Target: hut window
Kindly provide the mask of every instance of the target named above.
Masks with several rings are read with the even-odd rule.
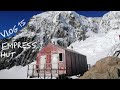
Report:
[[[63,61],[62,58],[62,53],[59,53],[59,61]]]

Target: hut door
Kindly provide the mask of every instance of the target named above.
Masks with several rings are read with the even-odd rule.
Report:
[[[52,63],[51,61],[52,65],[52,69],[58,69],[58,58],[59,54],[52,54]]]
[[[51,53],[47,53],[46,56],[46,63],[51,63]]]
[[[51,68],[51,53],[47,53],[46,56],[46,68]]]
[[[40,69],[44,69],[44,66],[46,62],[46,55],[42,56],[41,55],[40,62]]]

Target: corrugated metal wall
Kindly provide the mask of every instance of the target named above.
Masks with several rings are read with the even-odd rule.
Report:
[[[86,56],[73,52],[66,50],[65,49],[66,63],[66,74],[69,76],[81,74],[85,72],[86,70],[87,72],[87,61]]]
[[[71,75],[72,71],[72,66],[71,68],[72,64],[71,66],[72,63],[70,57],[71,59],[70,54],[70,52],[66,51],[65,52],[66,65],[66,73],[67,75]]]

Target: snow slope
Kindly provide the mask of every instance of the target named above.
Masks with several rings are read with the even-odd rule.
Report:
[[[120,30],[112,30],[110,31],[106,34],[102,34],[94,35],[89,38],[88,38],[84,41],[77,41],[69,46],[69,47],[67,48],[72,49],[78,52],[87,56],[87,60],[89,64],[94,65],[96,62],[97,61],[104,57],[106,57],[114,45],[119,44],[120,42],[119,38],[120,32]],[[70,47],[72,46],[73,48]]]
[[[0,71],[0,79],[28,79],[27,76],[27,72],[28,66],[26,65],[27,66],[22,67],[24,66],[15,66],[10,69],[4,69]],[[30,64],[34,64],[37,62],[33,62]]]
[[[8,70],[7,69],[3,70],[0,71],[0,79],[26,79],[27,77],[27,66],[24,67],[20,66],[14,66],[14,67]]]

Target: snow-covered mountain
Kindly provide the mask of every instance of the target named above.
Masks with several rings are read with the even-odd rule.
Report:
[[[100,32],[104,32],[105,33],[111,30],[116,30],[120,28],[120,11],[111,11],[107,13],[103,16],[99,26]]]
[[[29,21],[27,28],[27,32],[29,29],[30,33],[34,31],[34,32],[36,35],[36,39],[38,43],[42,46],[46,45],[49,41],[50,42],[66,47],[68,46],[73,42],[79,39],[81,40],[86,38],[87,36],[85,34],[88,28],[90,27],[91,28],[95,28],[91,25],[93,24],[88,24],[91,23],[91,20],[89,20],[85,17],[84,16],[80,16],[80,15],[72,11],[49,11],[51,12],[47,12],[33,16],[31,20],[30,18],[30,23]]]
[[[120,11],[111,11],[107,13],[106,13],[101,19],[97,26],[98,33],[96,34],[90,31],[89,31],[85,34],[89,35],[88,34],[91,36],[84,41],[76,41],[76,42],[71,44],[68,48],[70,48],[70,50],[72,45],[72,49],[81,53],[86,55],[87,57],[87,59],[88,63],[94,65],[96,62],[97,61],[104,57],[108,56],[109,55],[113,55],[113,54],[116,50],[120,50],[120,37],[119,39],[120,31]]]
[[[10,68],[16,65],[20,65],[24,66],[32,62],[36,59],[36,55],[39,50],[43,47],[50,42],[68,48],[66,47],[71,48],[71,46],[73,46],[72,50],[73,49],[81,53],[82,53],[88,57],[88,63],[93,64],[96,62],[96,57],[99,58],[100,58],[106,55],[113,46],[117,43],[119,43],[119,39],[118,36],[120,33],[119,26],[120,28],[119,21],[120,17],[120,12],[116,11],[113,11],[109,12],[102,17],[87,17],[80,15],[73,11],[48,11],[34,16],[30,19],[27,25],[14,37],[8,40],[9,42],[18,41],[22,42],[24,41],[28,42],[32,41],[33,42],[37,42],[37,47],[34,49],[30,49],[32,48],[26,49],[16,48],[15,51],[17,52],[14,56],[13,58],[1,58],[0,61],[0,69]],[[12,51],[10,48],[9,51]],[[106,54],[102,54],[105,53],[107,53]],[[5,41],[0,41],[3,42]]]

